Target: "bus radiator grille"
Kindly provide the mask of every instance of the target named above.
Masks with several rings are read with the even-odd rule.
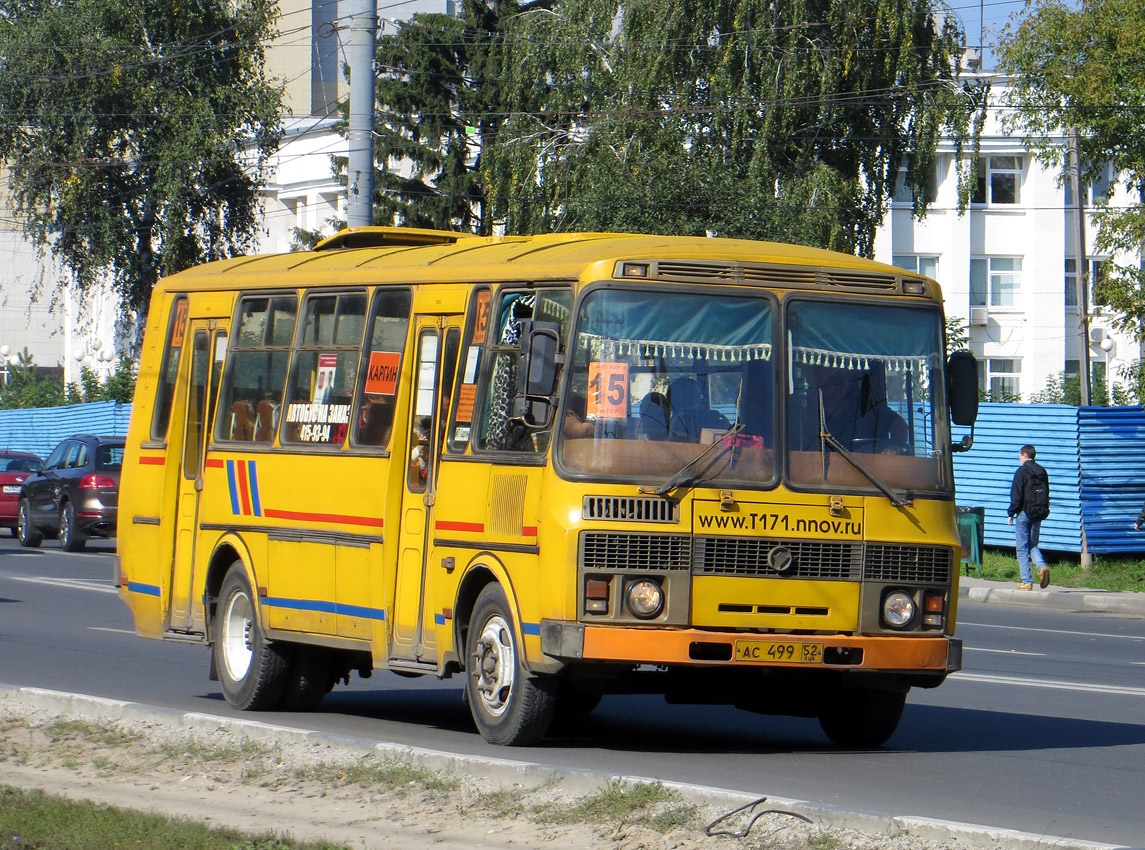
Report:
[[[691,539],[687,534],[669,535],[584,532],[580,540],[580,563],[583,570],[688,570],[690,565]]]
[[[865,561],[864,578],[871,581],[947,584],[951,581],[953,564],[953,549],[949,547],[867,543]]]
[[[826,542],[807,540],[766,540],[735,537],[696,536],[694,545],[693,573],[699,575],[765,576],[828,580],[858,581],[862,574],[862,543]],[[787,548],[792,554],[790,567],[779,574],[770,564],[769,556],[772,550],[781,546]]]

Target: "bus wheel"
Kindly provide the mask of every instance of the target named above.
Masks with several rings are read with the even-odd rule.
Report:
[[[507,602],[499,584],[489,584],[479,595],[471,618],[466,641],[467,675],[466,694],[472,715],[480,734],[491,743],[503,745],[523,745],[537,741],[547,733],[554,715],[556,683],[551,677],[530,675],[524,668],[521,659],[521,648],[517,643]]]
[[[274,708],[280,701],[290,673],[289,657],[284,649],[264,637],[255,616],[255,607],[249,583],[241,563],[236,562],[229,570],[223,582],[213,626],[213,650],[216,668],[224,695],[229,704],[241,710],[264,710]]]
[[[39,547],[44,537],[32,522],[30,514],[30,506],[27,499],[19,501],[17,535],[21,546],[29,548]]]
[[[69,552],[79,552],[85,549],[86,541],[79,529],[75,508],[71,502],[66,502],[60,511],[60,529],[58,537],[62,550]]]
[[[881,746],[892,736],[898,726],[905,704],[907,691],[882,690],[878,689],[845,687],[831,693],[826,704],[819,710],[818,717],[822,729],[836,745],[846,748],[869,748]]]

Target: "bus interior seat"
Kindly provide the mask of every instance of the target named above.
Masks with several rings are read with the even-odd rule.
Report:
[[[657,391],[653,391],[646,394],[639,403],[639,433],[642,438],[648,440],[665,441],[668,436],[668,406],[667,399],[664,394]]]
[[[257,406],[257,412],[256,425],[253,439],[262,442],[269,442],[273,440],[278,420],[278,406],[269,400],[261,400]]]
[[[668,438],[673,441],[682,442],[699,442],[703,428],[725,429],[729,426],[725,416],[707,406],[703,399],[698,382],[692,375],[675,379],[669,387],[668,396],[669,421],[668,426]]]
[[[368,402],[363,419],[363,424],[357,437],[357,442],[368,445],[379,446],[384,446],[388,443],[391,432],[393,413],[393,404],[389,401],[375,401]]]
[[[256,419],[254,409],[249,401],[239,400],[232,403],[231,431],[230,440],[247,441],[254,439],[255,419]]]

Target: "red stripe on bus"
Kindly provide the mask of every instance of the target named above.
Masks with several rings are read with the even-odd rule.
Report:
[[[225,468],[225,463],[222,459],[212,458],[208,458],[205,464],[207,468]]]
[[[142,465],[164,465],[166,460],[165,456],[139,456],[139,463]]]
[[[522,527],[522,535],[528,537],[536,537],[538,533],[538,527]]]
[[[242,515],[247,516],[251,515],[251,508],[246,463],[238,460],[235,464],[237,475],[237,487],[241,499]]]
[[[439,520],[435,522],[435,528],[440,531],[459,531],[476,533],[480,533],[484,532],[484,524],[480,523]]]
[[[311,521],[348,524],[380,528],[383,527],[383,517],[368,517],[345,515],[327,514],[271,509],[265,509],[263,513],[266,517],[302,521]]]

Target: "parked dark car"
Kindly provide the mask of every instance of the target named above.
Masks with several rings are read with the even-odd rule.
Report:
[[[77,435],[64,440],[50,453],[41,470],[24,480],[19,503],[18,538],[24,547],[38,547],[45,537],[58,537],[63,549],[73,552],[82,551],[89,537],[115,537],[117,528],[118,492],[125,442],[123,437]]]
[[[39,456],[32,453],[13,450],[0,450],[0,527],[10,528],[13,536],[17,536],[19,497],[23,483],[32,473],[42,469],[43,461]]]

